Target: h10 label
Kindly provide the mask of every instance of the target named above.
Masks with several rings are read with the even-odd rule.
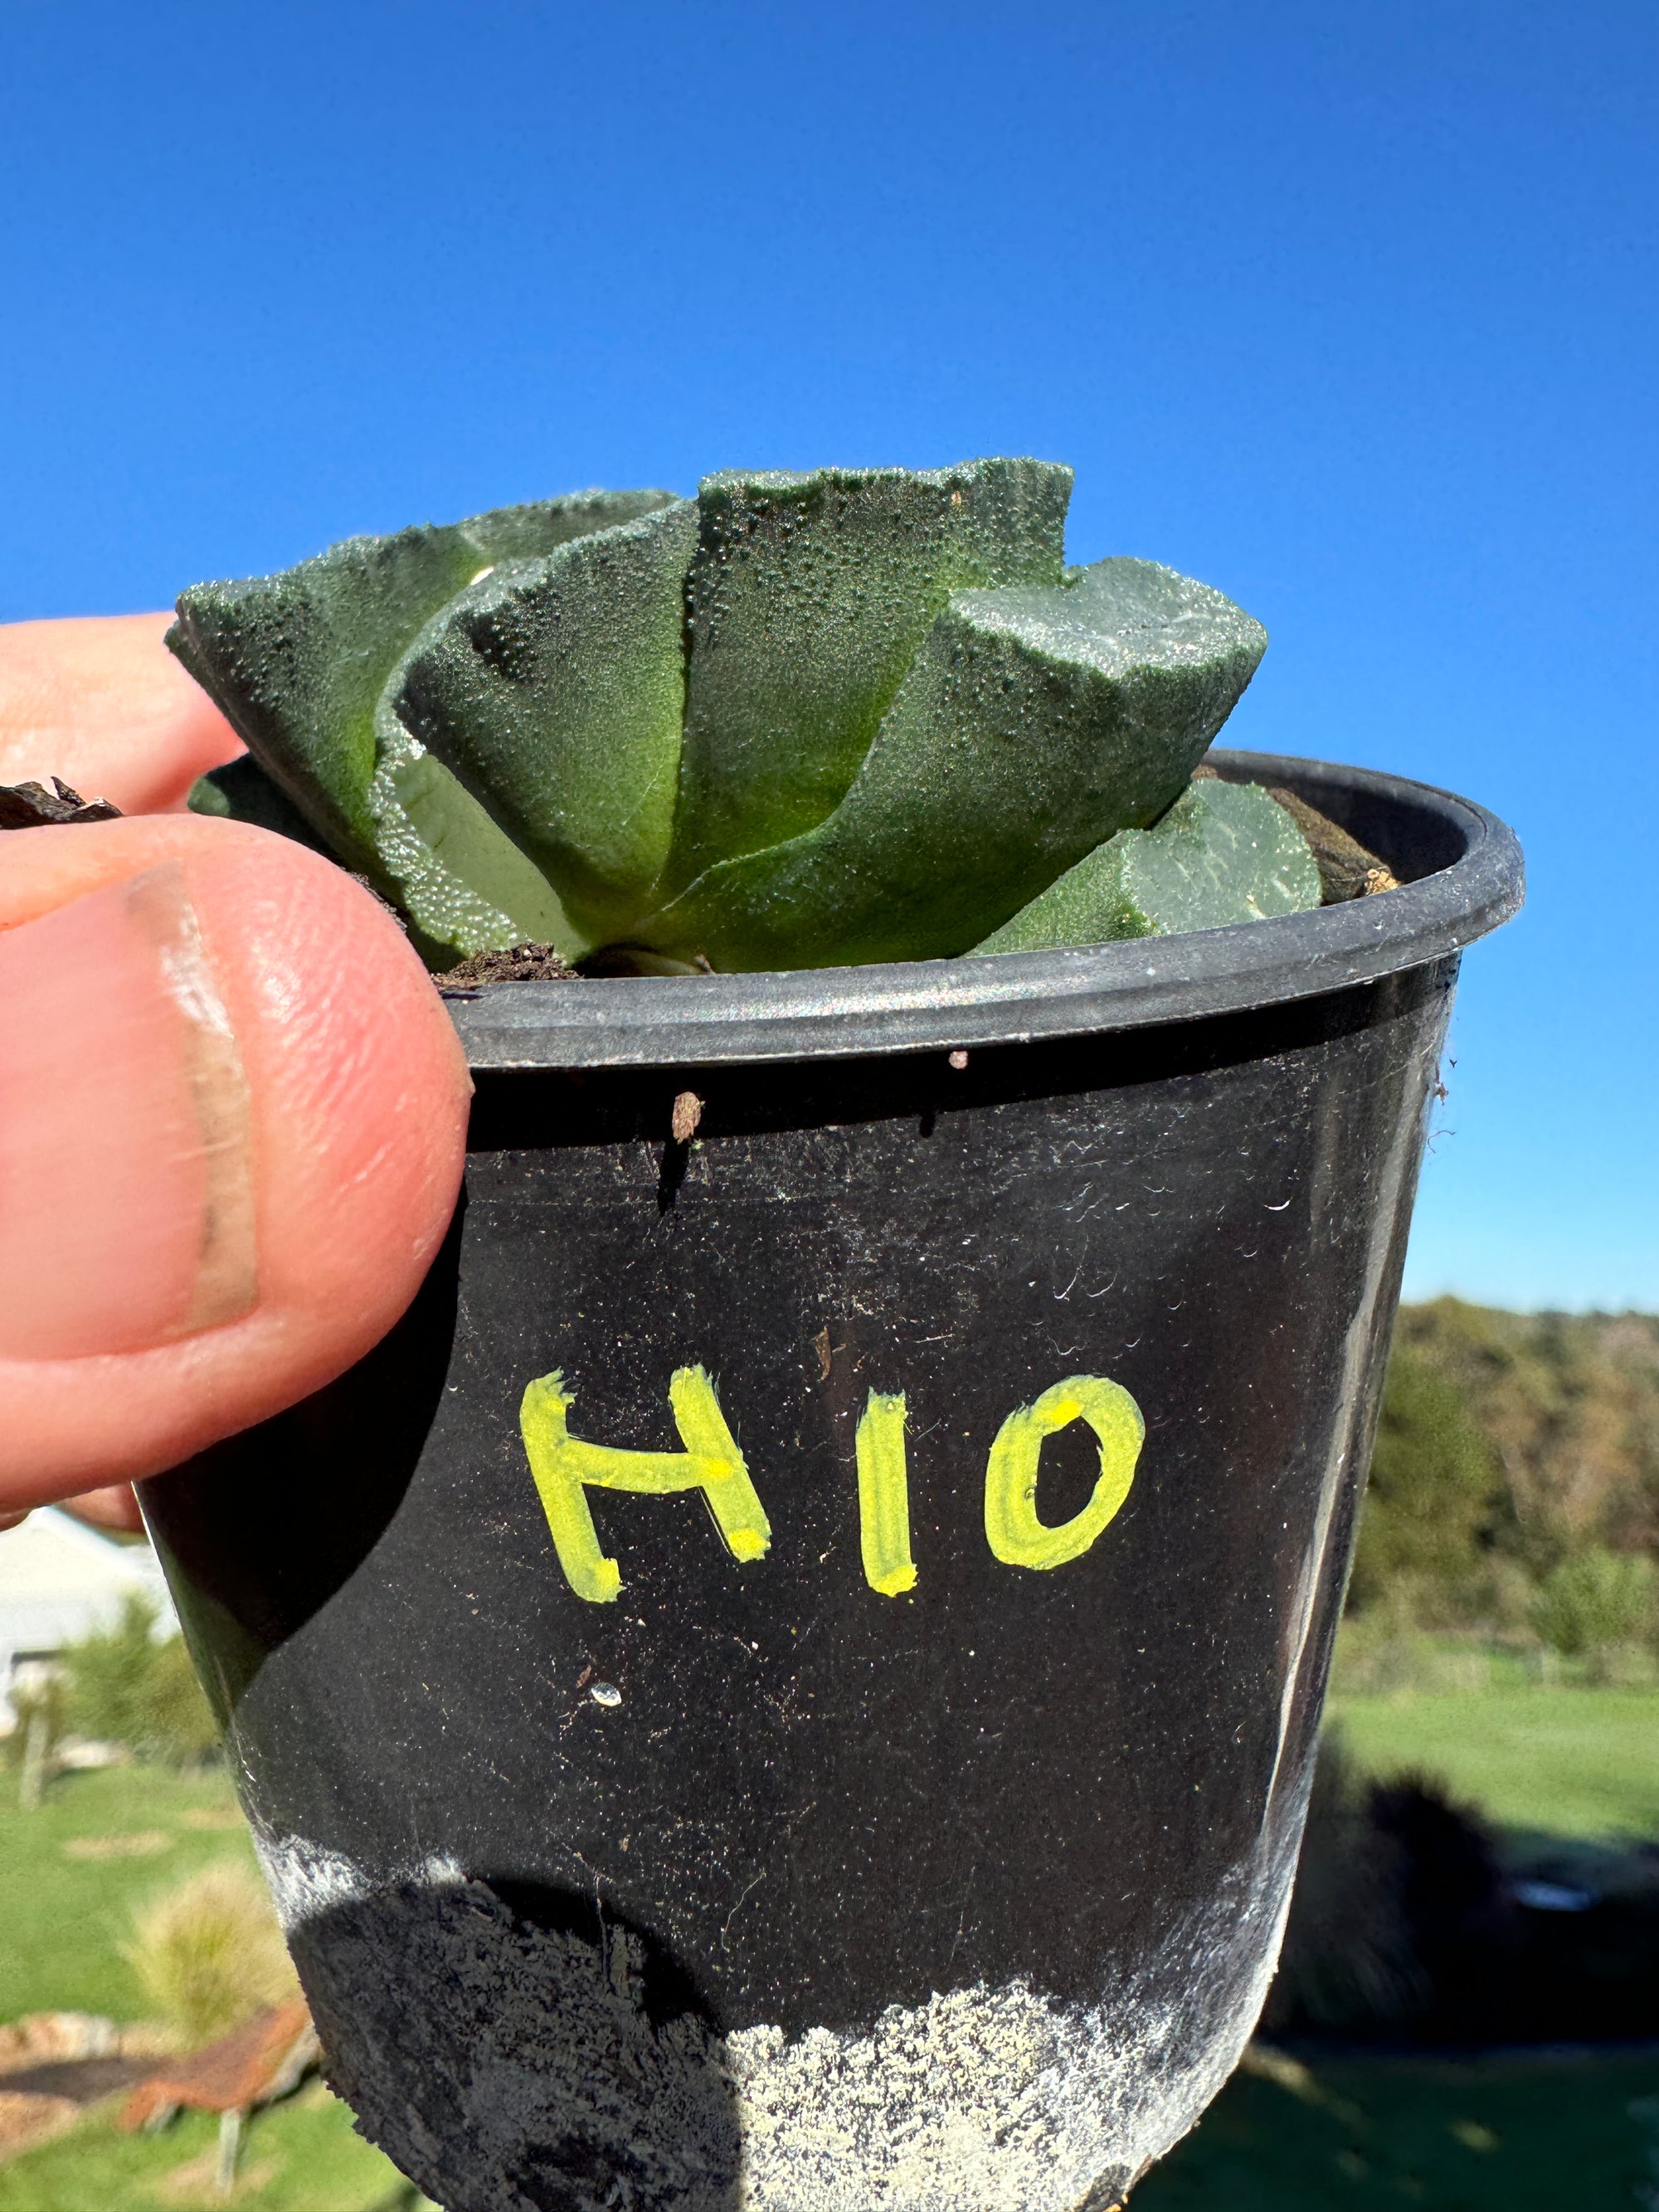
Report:
[[[623,1585],[618,1563],[602,1552],[586,1494],[588,1487],[660,1494],[701,1489],[730,1555],[741,1563],[761,1559],[771,1546],[771,1524],[706,1370],[699,1365],[675,1370],[669,1388],[670,1407],[684,1449],[676,1453],[617,1449],[571,1436],[568,1419],[575,1397],[557,1370],[529,1383],[520,1404],[520,1428],[527,1456],[562,1571],[577,1596],[595,1603],[614,1601]],[[1145,1436],[1145,1422],[1132,1395],[1108,1378],[1087,1375],[1066,1377],[1008,1415],[989,1447],[982,1511],[986,1540],[997,1561],[1025,1570],[1050,1571],[1085,1554],[1121,1509],[1131,1488]],[[915,1588],[919,1575],[911,1551],[905,1395],[871,1392],[856,1430],[855,1449],[862,1565],[868,1586],[884,1596],[899,1596]],[[1036,1516],[1036,1495],[1042,1443],[1079,1419],[1087,1424],[1097,1442],[1100,1474],[1091,1498],[1080,1511],[1064,1523],[1048,1525]]]

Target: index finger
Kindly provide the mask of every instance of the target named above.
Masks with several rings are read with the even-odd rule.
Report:
[[[182,806],[197,776],[240,754],[242,743],[210,700],[167,649],[162,641],[172,617],[161,613],[27,622],[0,626],[0,785],[60,777],[87,799],[106,798],[125,815],[174,811]]]

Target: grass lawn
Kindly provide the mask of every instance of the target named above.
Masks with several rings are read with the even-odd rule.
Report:
[[[1133,2212],[1327,2212],[1327,2207],[1394,2212],[1414,2203],[1437,2212],[1609,2212],[1650,2203],[1659,2173],[1659,2057],[1614,2054],[1592,2058],[1522,2055],[1474,2061],[1373,2058],[1283,2065],[1279,2080],[1238,2073],[1198,2127],[1134,2191]]]
[[[134,1765],[64,1775],[52,1781],[38,1811],[19,1810],[15,1775],[0,1778],[0,2021],[36,2010],[84,2010],[131,2021],[144,2011],[141,1991],[119,1953],[131,1933],[132,1908],[217,1859],[251,1863],[251,1850],[228,1777],[222,1769],[184,1776],[157,1767]]]
[[[234,2197],[226,2201],[212,2191],[217,2121],[209,2115],[185,2114],[160,2135],[125,2135],[115,2130],[112,2108],[98,2108],[72,2132],[0,2166],[0,2212],[170,2212],[232,2203],[242,2212],[416,2212],[428,2203],[386,2159],[354,2133],[349,2111],[315,2081],[284,2104],[257,2115],[248,2127]]]
[[[19,1809],[14,1775],[0,1780],[0,2021],[39,2010],[85,2010],[130,2022],[144,2015],[144,1997],[121,1954],[135,1907],[216,1861],[252,1862],[247,1834],[223,1770],[183,1776],[159,1767],[133,1766],[58,1777],[37,1812]],[[0,2166],[0,2212],[136,2212],[210,2203],[216,2121],[211,2116],[186,2114],[159,2136],[123,2136],[113,2125],[118,2101],[94,2110],[71,2132]],[[315,2082],[283,2105],[257,2116],[250,2127],[235,2203],[254,2212],[410,2212],[425,2202],[384,2157],[355,2134],[349,2111]]]
[[[1414,1767],[1437,1775],[1499,1825],[1567,1836],[1659,1836],[1659,1691],[1525,1685],[1466,1691],[1408,1691],[1383,1695],[1343,1694],[1333,1697],[1328,1712],[1354,1762],[1364,1771],[1385,1774]]]

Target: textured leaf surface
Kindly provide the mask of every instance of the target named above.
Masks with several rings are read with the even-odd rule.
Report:
[[[438,763],[421,758],[418,749],[407,744],[392,776],[377,775],[368,802],[376,822],[377,878],[393,890],[423,954],[442,963],[454,955],[523,941],[532,923],[580,943],[544,878]],[[249,754],[198,779],[188,799],[192,812],[252,823],[334,856],[332,849]],[[514,911],[504,910],[473,887],[480,882],[495,887]]]
[[[641,931],[646,943],[684,957],[702,954],[720,969],[794,968],[963,952],[1116,830],[1152,823],[1178,794],[1255,668],[1267,641],[1261,627],[1220,593],[1153,562],[1110,559],[1062,586],[959,593],[933,627],[846,799],[818,829],[766,852],[717,865]]]
[[[1291,815],[1259,787],[1208,781],[1194,783],[1152,829],[1123,830],[1086,856],[975,949],[981,953],[1010,952],[1201,930],[1306,910],[1322,903],[1322,880],[1312,851]]]
[[[383,753],[368,794],[380,863],[429,954],[447,965],[448,957],[530,942],[551,944],[568,960],[580,956],[591,941],[573,926],[547,879],[452,774],[400,731]]]
[[[272,778],[349,865],[377,873],[376,825],[367,799],[376,766],[374,719],[382,686],[422,624],[486,565],[541,555],[562,542],[665,505],[670,494],[641,491],[581,493],[489,513],[453,526],[415,527],[386,538],[356,538],[275,576],[194,586],[182,595],[167,643],[227,716]]]
[[[1072,470],[1032,460],[989,459],[939,471],[869,470],[715,474],[699,486],[700,538],[689,585],[690,656],[684,745],[671,883],[682,888],[714,860],[759,850],[810,830],[830,815],[853,782],[919,646],[952,593],[969,586],[1058,585]]]
[[[684,583],[697,538],[697,508],[689,501],[565,544],[541,560],[504,567],[464,592],[424,628],[387,688],[383,708],[452,770],[550,880],[592,943],[627,931],[643,910],[666,860],[676,800],[684,698]]]

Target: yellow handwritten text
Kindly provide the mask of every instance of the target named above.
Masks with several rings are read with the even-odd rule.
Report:
[[[894,1597],[913,1589],[918,1578],[910,1548],[908,1470],[905,1438],[906,1402],[903,1393],[884,1396],[872,1390],[855,1435],[862,1563],[867,1583],[879,1594]]]
[[[722,1414],[712,1382],[701,1365],[676,1370],[668,1392],[674,1421],[685,1449],[681,1453],[638,1451],[595,1444],[569,1436],[567,1416],[574,1400],[558,1370],[528,1384],[520,1404],[520,1428],[529,1462],[562,1568],[576,1595],[592,1602],[613,1602],[623,1587],[617,1562],[602,1553],[585,1492],[586,1486],[658,1494],[701,1489],[729,1553],[740,1562],[758,1559],[769,1549],[771,1529],[741,1453]]]
[[[1030,1404],[1009,1415],[993,1443],[988,1463],[984,1502],[984,1529],[992,1554],[1001,1563],[1040,1570],[1053,1569],[1086,1553],[1119,1510],[1128,1493],[1145,1436],[1145,1423],[1133,1398],[1122,1387],[1099,1376],[1076,1376],[1053,1385]],[[1041,1451],[1044,1440],[1080,1418],[1089,1425],[1098,1441],[1100,1475],[1090,1501],[1074,1518],[1057,1526],[1046,1525],[1036,1517],[1036,1498]]]

